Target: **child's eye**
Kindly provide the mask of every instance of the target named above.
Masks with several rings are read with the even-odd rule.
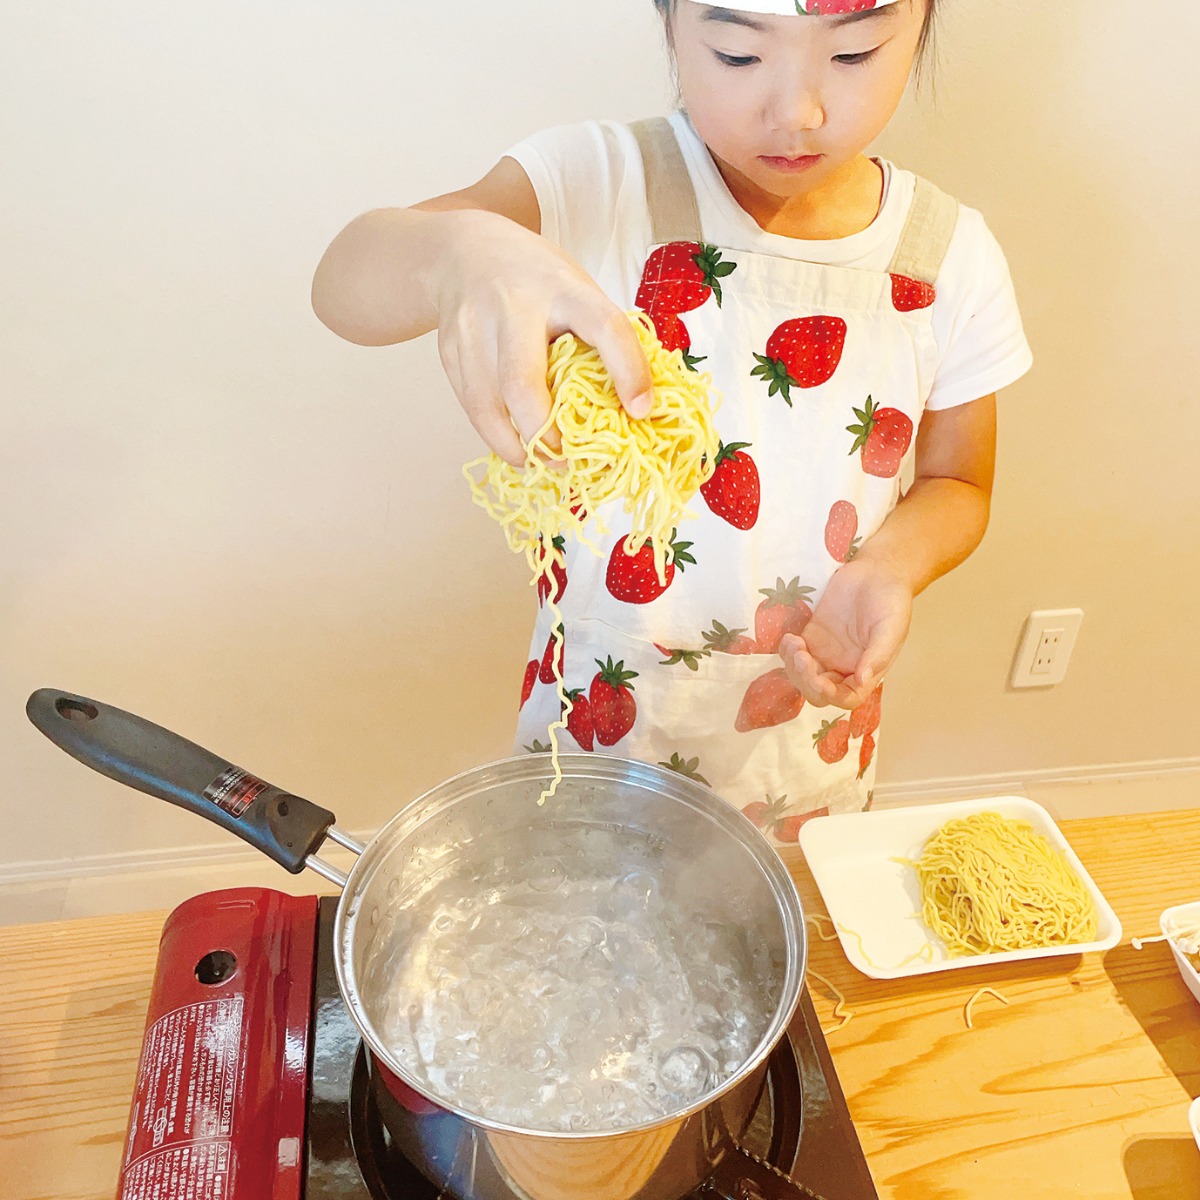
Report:
[[[755,56],[736,56],[714,51],[714,53],[719,62],[727,66],[734,67],[744,67],[749,66],[759,61]]]
[[[834,56],[834,61],[843,65],[856,65],[864,63],[871,59],[877,52],[878,46],[870,50],[862,52],[850,54],[843,54]]]

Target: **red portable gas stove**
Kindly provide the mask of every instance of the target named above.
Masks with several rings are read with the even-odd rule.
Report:
[[[436,1200],[442,1190],[403,1158],[377,1114],[377,1099],[357,1031],[345,1010],[336,982],[332,938],[336,899],[289,896],[266,889],[239,889],[198,895],[174,910],[164,927],[116,1200]],[[766,1086],[742,1148],[763,1167],[751,1180],[735,1161],[717,1169],[702,1191],[734,1200],[804,1196],[818,1200],[878,1200],[807,992],[791,1025],[771,1057]],[[448,1124],[446,1144],[439,1147],[444,1182],[460,1195],[471,1195],[475,1181],[503,1170],[486,1151]],[[431,1144],[438,1145],[437,1111],[428,1113]]]

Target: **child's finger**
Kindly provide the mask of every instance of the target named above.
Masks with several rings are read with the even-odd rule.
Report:
[[[837,689],[834,682],[808,650],[802,638],[794,635],[786,635],[780,646],[780,653],[791,682],[802,694],[807,702],[815,707],[825,707],[836,702]]]
[[[653,402],[653,382],[649,364],[629,317],[617,306],[583,305],[572,327],[579,336],[597,349],[613,382],[617,394],[630,416],[639,419],[649,415]]]
[[[512,466],[520,468],[524,463],[526,456],[525,449],[506,409],[501,406],[493,392],[479,384],[480,373],[464,361],[461,352],[445,352],[442,359],[447,375],[463,409],[471,423],[485,443],[498,455]]]
[[[523,442],[527,445],[545,428],[553,403],[546,383],[547,367],[547,347],[543,337],[535,332],[531,335],[507,339],[501,351],[500,376],[502,399]],[[543,441],[547,449],[555,455],[561,450],[561,438],[557,429],[552,427],[544,433]]]

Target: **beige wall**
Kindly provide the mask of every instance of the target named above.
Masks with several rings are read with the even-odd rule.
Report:
[[[507,749],[532,605],[521,568],[469,500],[457,472],[476,445],[441,376],[433,341],[377,352],[344,346],[317,325],[306,303],[310,272],[326,241],[351,215],[375,204],[407,202],[478,176],[508,144],[540,125],[598,115],[628,119],[663,107],[667,92],[649,0],[436,4],[47,4],[0,2],[0,306],[0,819],[0,875],[23,863],[211,844],[221,836],[192,818],[94,777],[52,749],[23,721],[23,699],[38,685],[72,689],[139,711],[336,810],[347,828],[371,828],[422,787]],[[1194,694],[1200,656],[1190,618],[1200,579],[1196,518],[1200,506],[1198,145],[1200,8],[1184,0],[1161,0],[1146,28],[1113,0],[948,0],[936,94],[904,112],[881,149],[984,210],[1009,253],[1039,365],[1003,398],[1002,459],[993,528],[980,554],[921,600],[911,645],[892,682],[881,778],[895,789],[927,779],[1104,767],[1200,756]],[[1087,612],[1068,682],[1053,691],[1013,693],[1004,686],[1022,619],[1032,608],[1069,605]]]

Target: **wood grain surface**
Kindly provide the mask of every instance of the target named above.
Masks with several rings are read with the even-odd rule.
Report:
[[[904,981],[871,981],[851,968],[836,943],[813,942],[811,965],[844,991],[854,1018],[828,1040],[880,1193],[887,1200],[1060,1200],[1065,1197],[1183,1200],[1200,1197],[1200,1155],[1187,1128],[1186,1105],[1200,1090],[1200,1008],[1184,987],[1165,944],[1132,950],[1128,938],[1157,932],[1158,913],[1167,906],[1200,898],[1200,813],[1173,812],[1066,822],[1062,828],[1124,924],[1125,942],[1106,954],[951,972]],[[0,929],[0,1195],[7,1200],[109,1200],[114,1189],[164,912]],[[962,1010],[970,995],[987,984],[1010,999],[1008,1007],[984,996],[974,1010],[975,1030],[967,1031]],[[793,868],[807,912],[825,911],[803,864]],[[814,983],[816,1006],[826,1028],[833,1028],[832,1003]]]

